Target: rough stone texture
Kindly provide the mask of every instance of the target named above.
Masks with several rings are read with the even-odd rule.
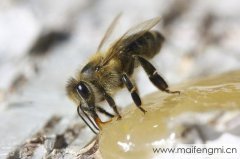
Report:
[[[52,142],[58,141],[60,147],[76,147],[80,149],[88,143],[94,136],[84,125],[76,115],[76,108],[67,98],[65,94],[65,82],[71,76],[85,64],[89,56],[94,53],[101,38],[110,22],[120,12],[124,12],[116,31],[116,37],[132,26],[144,20],[158,16],[163,16],[160,26],[154,28],[161,31],[167,39],[161,52],[153,61],[158,70],[170,84],[177,83],[193,78],[197,78],[208,75],[215,74],[234,69],[239,68],[240,48],[238,43],[240,35],[240,27],[239,0],[226,0],[222,1],[214,0],[207,2],[199,0],[194,1],[186,0],[148,0],[117,1],[105,0],[100,1],[92,0],[72,0],[54,1],[43,0],[39,1],[25,0],[1,0],[0,5],[0,120],[0,159],[21,154],[29,157],[40,158],[52,151]],[[157,90],[151,84],[141,69],[136,77],[141,96]],[[125,106],[132,102],[129,95],[125,90],[115,97],[117,105]],[[48,123],[55,123],[48,129]],[[49,146],[45,149],[42,142]],[[66,151],[60,151],[59,155]],[[68,134],[69,138],[63,134]],[[55,153],[59,152],[54,149]]]

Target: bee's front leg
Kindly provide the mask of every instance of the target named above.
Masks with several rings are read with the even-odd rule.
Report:
[[[89,111],[91,115],[91,116],[94,120],[100,130],[102,129],[102,125],[108,122],[103,122],[98,115],[96,111],[99,110],[99,107],[94,107],[94,109],[89,109]]]
[[[103,114],[111,118],[114,117],[114,115],[113,115],[104,109],[99,106],[95,106],[95,109],[90,109],[90,113],[95,122],[101,131],[102,129],[102,125],[106,124],[107,123],[111,122],[111,119],[108,121],[102,121],[98,115],[96,111],[98,111],[98,112]]]
[[[95,117],[94,120],[101,131],[102,129],[102,125],[103,125],[112,121],[111,119],[108,121],[102,121],[99,117]]]
[[[114,115],[110,113],[101,107],[99,106],[96,107],[96,108],[98,112],[99,112],[111,118],[115,117],[114,116]]]
[[[121,120],[121,116],[118,110],[114,100],[113,99],[113,98],[104,91],[104,97],[110,106],[114,111],[117,115],[119,120],[120,118]]]
[[[98,85],[97,86],[101,92],[104,98],[107,102],[111,108],[112,108],[116,115],[117,115],[118,119],[121,119],[121,116],[118,110],[114,100],[105,90],[102,86]],[[100,113],[102,111],[102,113],[110,117],[107,113],[102,110],[99,110]]]

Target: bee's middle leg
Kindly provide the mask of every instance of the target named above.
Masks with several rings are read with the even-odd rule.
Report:
[[[131,94],[132,98],[134,102],[140,110],[144,113],[147,111],[141,107],[141,100],[137,92],[137,89],[136,88],[130,80],[127,75],[127,74],[124,73],[122,76],[122,80],[125,85]]]

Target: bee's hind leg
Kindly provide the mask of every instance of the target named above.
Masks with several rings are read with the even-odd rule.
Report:
[[[132,98],[134,102],[140,110],[144,113],[146,113],[146,110],[141,107],[141,100],[137,92],[137,89],[136,88],[125,73],[124,75],[123,73],[122,77],[122,81],[125,85],[131,94]]]
[[[136,56],[135,54],[134,58],[140,63],[144,70],[147,74],[148,75],[151,82],[159,89],[168,93],[171,93],[176,94],[174,93],[180,94],[180,91],[173,91],[169,90],[168,85],[164,79],[158,74],[155,67],[149,62],[144,58],[140,56]]]

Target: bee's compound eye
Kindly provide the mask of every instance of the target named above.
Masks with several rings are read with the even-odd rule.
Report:
[[[86,84],[82,83],[79,83],[78,87],[77,85],[77,90],[80,95],[85,99],[87,99],[89,97],[90,93],[89,89],[87,88]]]

